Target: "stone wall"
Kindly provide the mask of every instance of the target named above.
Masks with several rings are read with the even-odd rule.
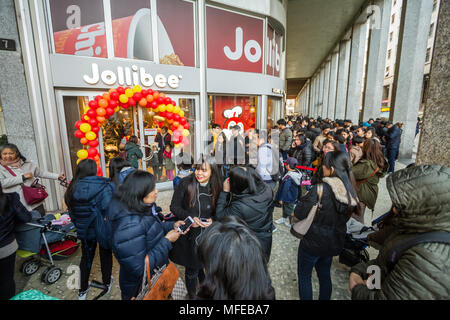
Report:
[[[37,161],[37,153],[31,113],[27,85],[25,77],[21,48],[18,31],[14,4],[13,0],[2,0],[0,3],[0,38],[15,40],[17,51],[0,51],[0,99],[5,121],[5,126],[8,142],[16,144],[23,155],[28,159]]]
[[[435,164],[444,165],[450,167],[450,77],[449,68],[450,46],[449,40],[450,28],[450,1],[441,1],[441,5],[438,20],[431,72],[429,92],[425,107],[423,119],[423,124],[418,151],[416,164]]]

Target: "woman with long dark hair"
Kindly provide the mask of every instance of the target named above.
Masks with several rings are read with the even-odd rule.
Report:
[[[172,244],[177,240],[180,235],[176,230],[184,221],[170,222],[163,222],[159,219],[156,209],[156,202],[158,193],[154,176],[148,172],[137,170],[126,177],[111,201],[108,211],[108,218],[111,222],[112,230],[112,250],[120,265],[119,283],[123,300],[128,300],[136,296],[140,289],[145,265],[145,257],[148,253],[151,275],[155,274],[154,270],[168,263],[169,252],[172,248]]]
[[[385,176],[389,167],[387,160],[383,156],[381,145],[376,139],[366,139],[363,144],[362,150],[363,154],[362,158],[354,165],[352,169],[356,182],[359,199],[364,205],[361,214],[354,218],[364,224],[364,212],[366,207],[373,211],[374,209],[378,193],[378,184],[381,178]]]
[[[215,162],[214,158],[202,156],[200,160],[193,167],[195,170],[194,174],[181,179],[174,193],[170,207],[171,212],[180,220],[185,220],[189,215],[195,221],[190,231],[176,242],[173,249],[170,254],[171,260],[180,265],[185,266],[185,279],[186,285],[190,299],[194,299],[197,291],[197,279],[202,282],[204,278],[203,267],[197,256],[195,249],[197,245],[198,238],[201,234],[211,223],[214,216],[215,218],[216,205],[221,189],[222,181],[219,173],[219,169]],[[206,219],[207,222],[202,222],[201,219]]]
[[[352,174],[348,157],[345,152],[336,150],[325,154],[322,165],[323,176],[300,201],[294,212],[295,217],[300,220],[305,220],[311,209],[318,201],[318,184],[322,185],[323,194],[320,207],[308,231],[300,243],[298,253],[298,267],[299,295],[301,300],[312,300],[312,285],[311,281],[312,269],[316,269],[319,280],[320,289],[319,300],[330,300],[332,291],[332,285],[330,271],[333,256],[339,255],[344,246],[346,231],[346,223],[349,219],[356,205],[357,196],[354,185],[354,179]]]
[[[0,184],[0,285],[0,300],[7,300],[15,295],[15,283],[14,279],[15,261],[16,253],[18,246],[14,233],[15,226],[17,222],[27,222],[31,221],[32,216],[20,201],[19,195],[16,193],[3,193],[3,189]]]
[[[273,223],[272,215],[274,207],[273,200],[273,193],[271,188],[265,184],[259,175],[252,167],[232,167],[228,178],[223,182],[223,192],[221,192],[217,203],[216,214],[217,219],[232,215],[240,217],[256,235],[260,242],[267,260],[269,262],[272,244],[272,227]]]
[[[69,214],[73,222],[77,229],[77,236],[81,241],[82,255],[80,263],[80,274],[81,278],[78,296],[78,300],[85,300],[89,287],[89,278],[90,272],[95,255],[97,244],[100,235],[97,235],[95,224],[98,211],[105,217],[113,192],[113,188],[110,183],[110,180],[104,177],[97,176],[97,165],[95,161],[90,159],[84,159],[78,164],[73,178],[65,194],[64,199],[68,208]],[[112,283],[112,250],[105,245],[100,245],[99,249],[103,284],[107,286],[109,294]]]
[[[246,226],[244,221],[235,216],[228,216],[216,222],[204,232],[200,239],[197,249],[199,258],[204,267],[206,276],[200,287],[197,295],[199,299],[212,300],[275,300],[275,292],[272,286],[267,264],[260,242],[253,232]]]
[[[110,160],[109,167],[109,176],[115,190],[117,190],[120,185],[121,184],[122,184],[127,175],[136,170],[134,167],[132,167],[128,161],[120,157],[115,157]]]

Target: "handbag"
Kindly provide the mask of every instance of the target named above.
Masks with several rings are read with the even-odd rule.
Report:
[[[307,217],[304,219],[294,223],[291,227],[290,231],[292,235],[300,239],[301,239],[305,236],[309,229],[312,223],[317,212],[321,207],[321,203],[323,192],[323,184],[318,184],[317,187],[318,200],[317,202],[310,210]]]
[[[41,202],[47,198],[48,194],[45,189],[45,186],[44,186],[39,183],[39,179],[35,179],[35,181],[30,185],[32,186],[26,186],[25,184],[21,183],[23,194],[25,200],[28,205],[32,205]],[[16,177],[16,175],[8,166],[4,166],[4,167],[9,173],[15,177]]]
[[[146,255],[145,260],[145,265],[143,278],[142,283],[141,290],[137,296],[132,300],[168,300],[176,284],[179,279],[179,272],[173,263],[169,261],[169,264],[165,265],[160,268],[156,270],[155,274],[151,278],[150,271],[150,267],[149,262],[148,255]]]

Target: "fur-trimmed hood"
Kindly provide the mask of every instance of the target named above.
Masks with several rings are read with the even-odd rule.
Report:
[[[328,184],[331,188],[335,196],[336,200],[344,204],[348,205],[348,202],[347,191],[345,187],[343,182],[337,177],[325,177],[324,179],[323,177],[323,182]],[[356,206],[357,204],[356,199],[354,199],[350,194],[351,200],[351,206]]]

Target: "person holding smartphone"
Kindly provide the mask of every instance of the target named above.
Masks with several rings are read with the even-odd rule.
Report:
[[[222,184],[218,167],[212,157],[206,158],[203,157],[193,166],[195,173],[181,179],[174,193],[170,207],[171,212],[176,216],[177,220],[184,220],[190,216],[194,222],[189,232],[182,236],[173,244],[173,248],[170,253],[170,259],[175,263],[185,267],[185,282],[190,299],[195,299],[197,291],[197,279],[201,283],[204,278],[203,268],[199,260],[196,252],[196,248],[199,236],[202,234],[202,230],[210,225],[214,216],[217,199],[220,193]]]

